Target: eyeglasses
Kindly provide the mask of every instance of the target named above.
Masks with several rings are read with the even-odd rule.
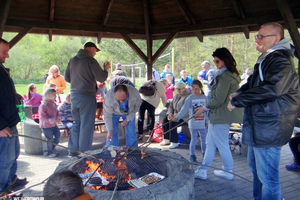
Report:
[[[220,61],[221,60],[213,60],[214,63],[218,64]]]
[[[261,40],[266,37],[275,36],[277,35],[255,35],[255,37],[254,35],[255,39],[257,39]]]

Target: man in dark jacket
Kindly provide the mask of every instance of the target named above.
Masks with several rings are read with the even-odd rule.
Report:
[[[97,61],[94,57],[97,54],[95,53],[100,51],[95,44],[91,42],[87,42],[84,46],[84,49],[80,49],[75,57],[71,58],[66,69],[65,74],[65,80],[70,83],[71,91],[71,110],[73,118],[73,125],[69,140],[68,147],[72,149],[78,150],[82,152],[90,150],[92,144],[93,138],[94,126],[95,120],[96,106],[97,106],[95,97],[97,90],[96,80],[100,82],[104,82],[107,78],[108,74],[108,70],[110,66],[109,62],[105,62],[103,66],[104,70],[101,68]],[[75,156],[78,154],[75,152],[70,152],[69,155],[71,156]]]
[[[281,190],[279,178],[279,164],[281,151],[281,147],[287,143],[292,135],[293,131],[299,98],[298,78],[293,61],[294,51],[288,40],[284,38],[284,31],[281,25],[276,23],[263,24],[255,37],[256,49],[262,53],[259,57],[255,65],[253,74],[248,78],[248,82],[241,87],[238,91],[230,95],[231,100],[228,105],[228,109],[231,110],[235,107],[245,107],[244,112],[242,142],[248,146],[248,164],[253,174],[253,195],[255,199],[260,200],[270,199],[275,200],[281,199]]]
[[[9,69],[5,68],[3,64],[6,58],[9,58],[9,46],[8,42],[0,38],[0,103],[0,167],[0,197],[9,194],[14,187],[18,185],[25,185],[27,182],[26,178],[17,178],[16,172],[17,170],[17,159],[20,153],[20,149],[19,138],[16,136],[12,136],[12,134],[17,134],[18,132],[16,126],[20,120],[17,109],[16,110],[16,105],[20,103],[19,96],[16,92],[12,79],[10,78]],[[22,193],[16,196],[22,196]]]

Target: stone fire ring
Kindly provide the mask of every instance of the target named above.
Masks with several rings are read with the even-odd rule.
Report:
[[[195,200],[194,181],[194,172],[191,164],[177,160],[178,159],[185,159],[181,155],[174,152],[166,151],[162,151],[159,149],[149,148],[144,149],[146,153],[157,153],[162,154],[165,156],[168,174],[166,178],[159,182],[152,185],[134,190],[117,190],[116,194],[114,199],[119,200]],[[85,188],[85,191],[91,195],[94,199],[108,200],[112,197],[113,191],[98,190],[94,190],[89,188]],[[58,166],[55,171],[57,171],[67,166],[71,162],[75,162],[78,158],[71,158],[66,161],[61,162]],[[89,151],[86,153],[92,154],[96,154],[101,153],[102,149],[99,150]],[[74,164],[69,166],[68,169],[71,169]],[[177,159],[167,158],[172,157]]]

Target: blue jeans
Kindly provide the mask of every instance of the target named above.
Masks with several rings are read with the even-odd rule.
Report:
[[[205,165],[210,166],[214,158],[216,150],[216,148],[218,148],[222,161],[223,161],[224,169],[228,171],[233,169],[233,160],[229,145],[229,132],[230,124],[209,124],[207,137],[206,138],[206,149],[204,157],[202,164]],[[207,169],[209,168],[205,166],[201,166],[198,168],[203,169]]]
[[[69,137],[68,147],[82,152],[90,150],[92,145],[95,122],[96,107],[97,105],[95,96],[90,96],[82,94],[76,93],[71,93],[71,110],[73,118],[73,125],[71,133]]]
[[[128,147],[135,143],[133,146],[138,146],[137,137],[135,127],[135,117],[133,120],[129,122],[125,128],[126,132],[126,146]],[[109,145],[119,146],[118,133],[118,127],[120,116],[124,121],[124,118],[125,120],[127,115],[117,115],[113,114],[112,117],[113,126],[112,135],[112,141],[108,141],[107,139],[106,144]]]
[[[252,147],[248,146],[248,164],[253,174],[253,196],[255,200],[281,200],[281,188],[279,178],[279,166],[281,150],[281,147],[262,148]]]
[[[5,192],[11,185],[15,180],[17,177],[16,173],[17,171],[17,159],[20,153],[20,149],[19,138],[15,136],[11,136],[13,137],[0,137],[0,193]],[[15,126],[14,128],[11,128],[12,133],[17,134],[18,132]]]
[[[69,134],[71,133],[71,130],[73,126],[73,121],[62,121],[61,124],[68,128]]]
[[[201,143],[201,148],[203,156],[206,150],[206,138],[207,132],[206,128],[204,129],[190,129],[191,137],[190,145],[189,147],[190,151],[190,155],[195,155],[195,150],[198,137],[198,133],[200,135]]]
[[[60,133],[59,129],[56,124],[54,127],[48,128],[42,128],[43,133],[45,136],[46,137],[46,141],[47,141],[57,144],[59,143]],[[45,156],[52,154],[54,149],[56,145],[48,143],[47,142],[46,148],[47,148],[44,153]]]

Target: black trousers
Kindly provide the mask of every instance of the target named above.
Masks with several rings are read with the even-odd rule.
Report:
[[[146,109],[148,111],[150,120],[149,119],[150,124],[149,126],[149,130],[153,130],[155,119],[155,107],[149,103],[143,100],[138,113],[138,130],[139,134],[143,134],[143,131],[144,117]]]
[[[294,156],[295,162],[299,167],[300,165],[300,150],[299,152],[300,148],[299,150],[300,140],[300,135],[299,135],[297,136],[296,136],[290,139],[289,144],[291,150]]]
[[[165,133],[167,134],[164,134],[164,139],[168,139],[171,141],[169,142],[178,143],[178,137],[177,128],[176,128],[173,127],[175,127],[179,124],[183,122],[184,120],[181,119],[177,122],[169,121],[166,116],[163,121],[163,132]],[[172,128],[175,128],[174,129],[170,132],[167,133],[166,132],[170,130]],[[183,125],[182,123],[181,127]],[[186,124],[185,122],[184,124]]]

